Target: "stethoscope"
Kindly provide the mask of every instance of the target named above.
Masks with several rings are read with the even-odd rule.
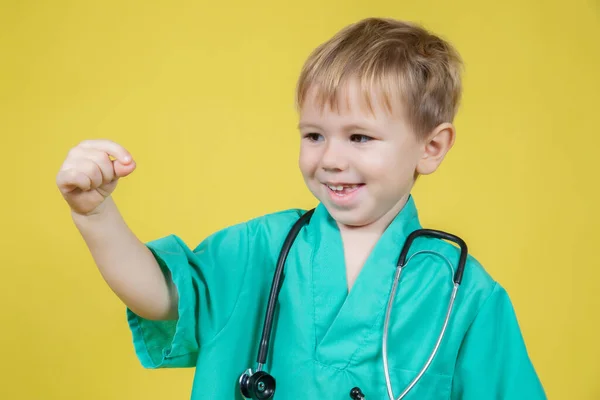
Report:
[[[257,365],[254,371],[250,368],[241,374],[238,381],[240,390],[245,399],[261,400],[273,398],[276,387],[276,381],[272,376],[263,370],[267,355],[273,322],[273,316],[283,278],[284,265],[288,254],[296,237],[301,229],[310,219],[315,210],[313,209],[304,214],[294,225],[286,237],[279,256],[270,292],[257,359]],[[441,342],[444,336],[453,307],[458,288],[461,283],[468,252],[466,243],[460,238],[442,231],[427,229],[419,229],[412,232],[406,240],[399,257],[393,283],[386,310],[382,345],[383,365],[388,395],[390,400],[394,400],[388,365],[387,346],[389,322],[394,298],[397,290],[402,270],[414,255],[429,251],[419,251],[406,260],[411,244],[417,237],[426,236],[451,241],[459,245],[460,249],[459,265],[453,275],[453,288],[450,298],[444,322],[432,352],[419,373],[396,399],[399,400],[405,397],[414,387],[429,367],[438,351]],[[365,396],[359,387],[353,387],[350,392],[350,397],[354,400],[364,400]],[[452,265],[447,258],[442,256],[449,266],[452,272]]]

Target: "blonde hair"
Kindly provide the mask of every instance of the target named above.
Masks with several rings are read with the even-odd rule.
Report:
[[[304,64],[297,84],[296,103],[299,109],[303,106],[309,90],[313,87],[317,92],[317,101],[321,107],[328,103],[332,109],[338,109],[341,92],[351,79],[359,81],[366,105],[373,111],[371,96],[376,93],[390,114],[400,104],[404,106],[405,118],[412,129],[420,136],[426,135],[442,122],[453,122],[459,106],[462,88],[461,81],[462,60],[459,54],[450,44],[419,26],[408,22],[382,18],[367,18],[345,27],[330,39],[315,49]]]

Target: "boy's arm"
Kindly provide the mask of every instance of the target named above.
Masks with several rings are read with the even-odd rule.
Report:
[[[104,201],[102,212],[97,214],[83,215],[72,212],[73,221],[84,239],[101,274],[114,293],[123,301],[126,306],[141,317],[151,320],[177,319],[177,292],[170,277],[163,272],[152,253],[132,232],[123,219],[111,196]]]
[[[58,188],[71,209],[72,219],[83,237],[102,275],[111,288],[128,307],[148,319],[159,319],[176,318],[177,302],[176,292],[167,274],[163,272],[149,250],[137,239],[124,222],[111,196],[119,180],[130,175],[136,168],[136,164],[131,155],[124,147],[110,140],[84,140],[69,150],[56,178]]]
[[[518,323],[514,310],[506,292],[500,285],[497,284],[492,293],[482,306],[478,314],[467,332],[458,355],[453,382],[452,399],[461,400],[496,399],[516,400],[521,399],[533,400],[546,399],[544,390],[529,357]]]

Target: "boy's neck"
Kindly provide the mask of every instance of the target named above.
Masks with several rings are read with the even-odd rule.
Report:
[[[342,239],[344,250],[347,283],[349,292],[353,286],[355,281],[363,267],[365,262],[383,233],[404,206],[408,197],[399,201],[395,207],[376,221],[370,224],[358,227],[347,226],[338,223]]]

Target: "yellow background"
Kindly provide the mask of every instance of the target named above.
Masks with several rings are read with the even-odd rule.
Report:
[[[387,16],[418,21],[456,44],[466,62],[464,102],[456,121],[459,140],[437,174],[420,180],[414,192],[424,225],[463,235],[473,253],[512,296],[531,357],[551,399],[600,399],[599,335],[600,297],[598,159],[600,140],[597,118],[600,111],[600,6],[598,0],[548,1],[357,1],[339,0],[195,2],[123,1],[12,1],[0,2],[0,61],[1,229],[0,399],[188,399],[193,370],[142,370],[134,355],[123,307],[102,280],[73,224],[53,180],[69,148],[86,138],[109,138],[126,146],[138,162],[138,170],[118,186],[115,197],[131,228],[145,241],[175,232],[193,246],[214,230],[265,213],[291,207],[312,207],[315,202],[304,186],[296,164],[298,142],[293,97],[296,75],[310,50],[345,25],[367,16]]]

